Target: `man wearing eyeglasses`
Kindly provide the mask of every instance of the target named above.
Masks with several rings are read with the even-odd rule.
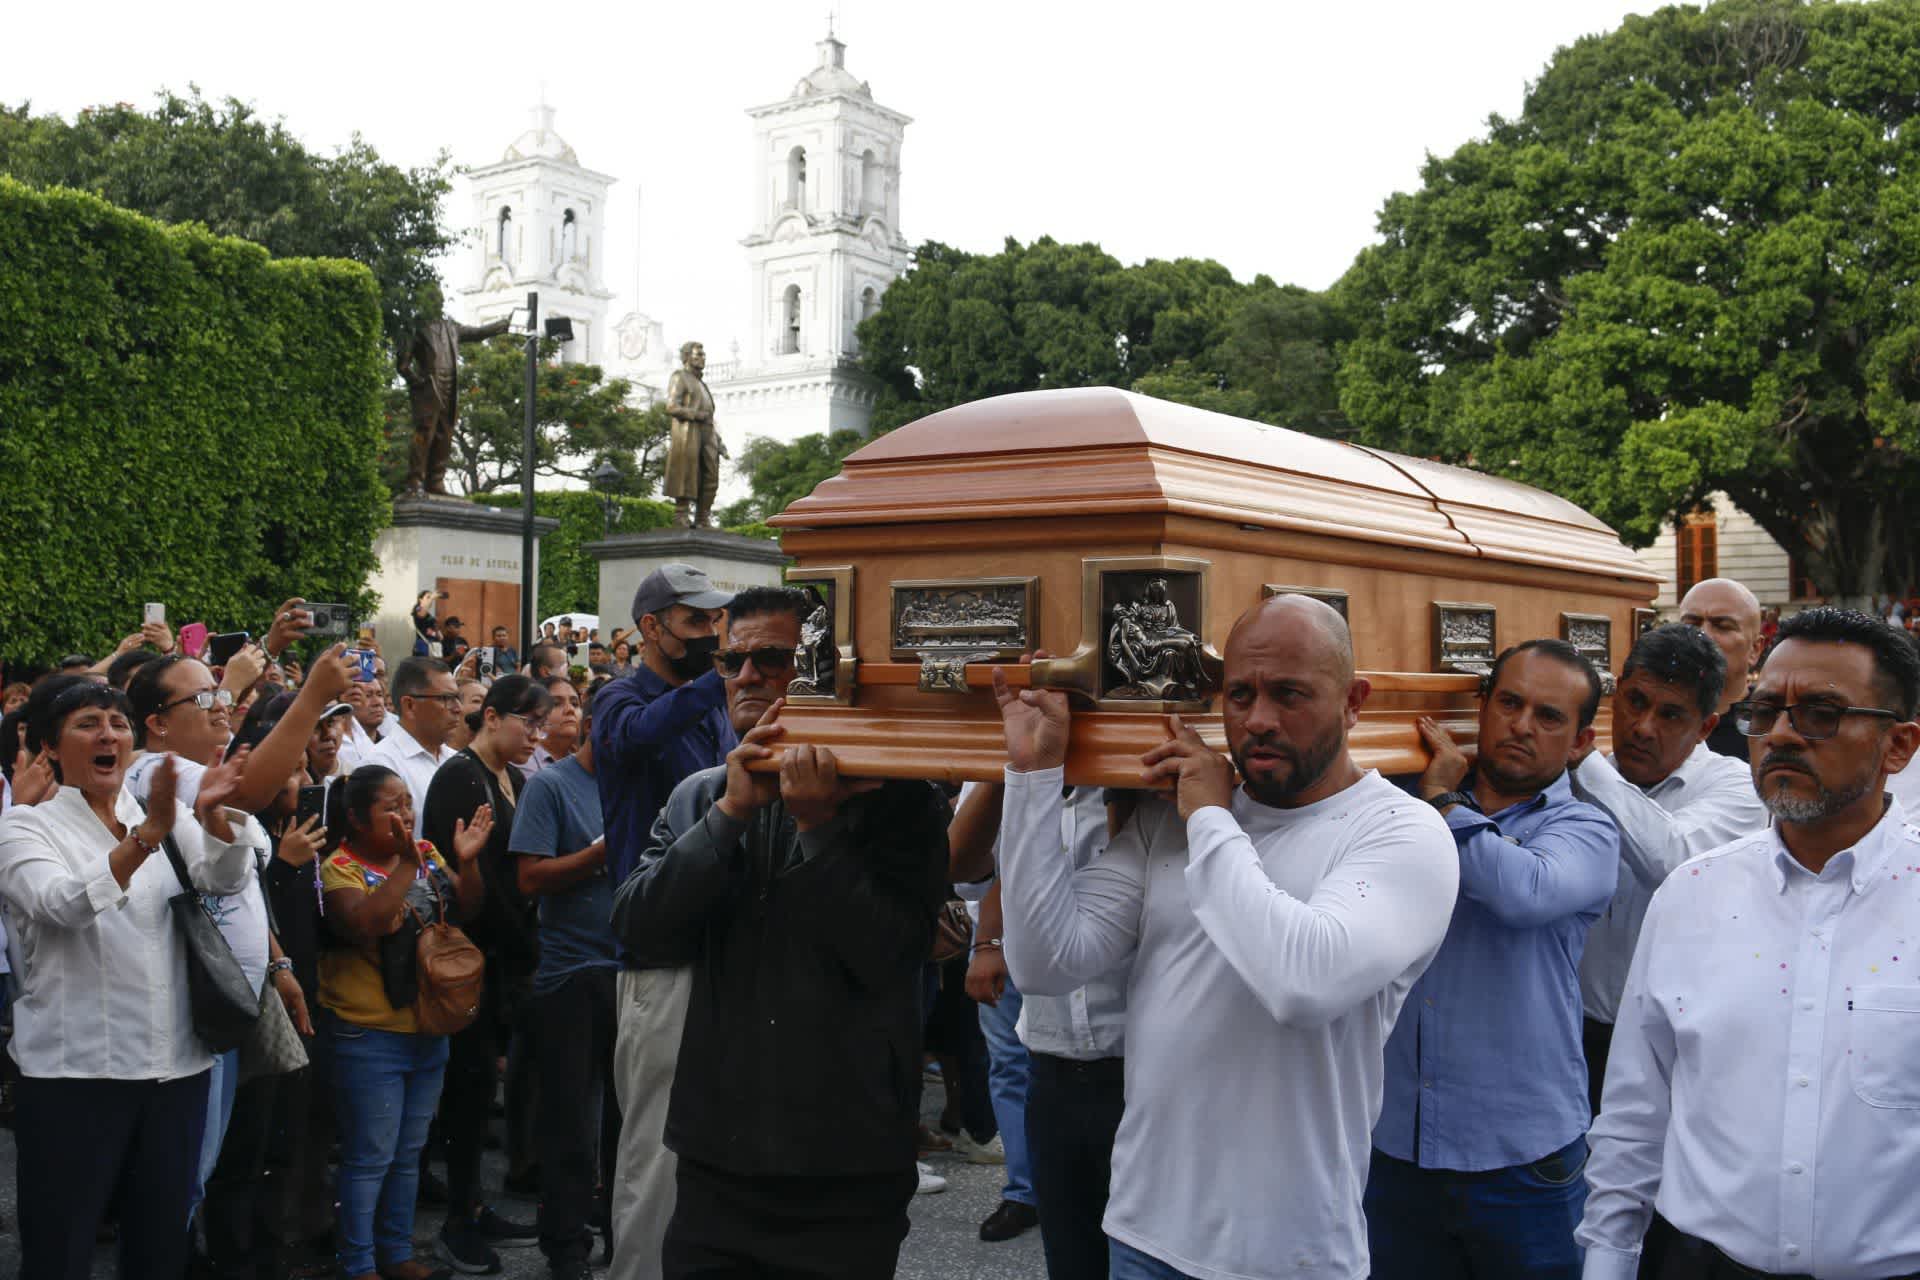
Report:
[[[1658,1277],[1766,1276],[1861,1280],[1920,1276],[1920,1206],[1911,1186],[1920,1151],[1920,954],[1912,949],[1920,893],[1920,834],[1883,788],[1920,747],[1920,657],[1901,632],[1863,613],[1822,607],[1786,619],[1755,689],[1729,711],[1751,743],[1752,782],[1776,824],[1683,865],[1653,894],[1627,980],[1588,1171],[1591,1191],[1577,1239],[1588,1249],[1584,1274],[1591,1279],[1635,1276],[1643,1237],[1655,1208],[1677,1230]]]
[[[779,701],[792,680],[801,624],[816,602],[791,588],[752,588],[736,596],[729,610],[728,646],[716,654],[739,744],[721,766],[694,775],[674,788],[635,873],[615,892],[614,927],[623,940],[692,964],[691,994],[665,1137],[678,1158],[676,1200],[660,1260],[664,1276],[831,1275],[857,1280],[892,1276],[916,1185],[916,1081],[919,1052],[918,978],[945,894],[948,808],[943,795],[924,781],[850,781],[826,748],[788,747],[776,773],[749,771],[780,753]]]
[[[446,663],[436,658],[415,656],[403,660],[394,670],[391,686],[398,721],[364,757],[364,764],[379,764],[395,771],[405,782],[413,798],[416,839],[423,837],[427,793],[435,771],[457,753],[447,742],[460,715],[460,698],[454,676]]]

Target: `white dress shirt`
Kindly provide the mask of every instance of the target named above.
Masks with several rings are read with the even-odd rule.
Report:
[[[1022,1007],[1015,1032],[1030,1051],[1078,1061],[1124,1056],[1127,972],[1124,966],[1061,996],[1022,993]],[[1106,796],[1100,787],[1075,787],[1061,811],[1061,839],[1075,870],[1085,868],[1103,853],[1108,845]]]
[[[1589,932],[1579,972],[1583,1013],[1589,1020],[1614,1023],[1643,918],[1654,891],[1681,863],[1769,826],[1770,818],[1756,791],[1748,762],[1715,753],[1702,741],[1671,775],[1646,790],[1624,779],[1611,758],[1593,752],[1570,776],[1575,794],[1608,812],[1619,829],[1620,867],[1616,891],[1607,909]]]
[[[339,772],[348,773],[368,762],[368,758],[377,743],[355,716],[348,716],[348,730],[343,737],[339,754]]]
[[[36,1078],[176,1079],[209,1069],[213,1060],[191,1028],[184,947],[167,903],[181,889],[164,851],[147,857],[122,891],[108,864],[117,840],[76,787],[65,786],[37,806],[16,806],[0,820],[0,896],[7,908],[17,985],[11,1053],[24,1074]],[[177,803],[173,834],[195,886],[208,893],[233,894],[246,884],[253,870],[252,851],[244,841],[228,844],[205,833],[185,806]],[[141,806],[123,788],[115,805],[116,818],[131,827],[145,820]]]
[[[434,774],[438,768],[457,753],[443,743],[438,754],[430,752],[396,722],[369,753],[363,764],[379,764],[392,770],[404,780],[411,794],[414,812],[414,835],[416,839],[424,838],[425,799]]]
[[[1746,1266],[1773,1273],[1809,1273],[1823,1280],[1867,1280],[1920,1270],[1920,1200],[1913,1189],[1920,1158],[1920,834],[1920,832],[1896,802],[1860,844],[1833,857],[1817,878],[1793,859],[1773,828],[1687,863],[1657,892],[1647,913],[1612,1043],[1602,1111],[1591,1132],[1590,1193],[1576,1238],[1588,1249],[1584,1275],[1592,1280],[1633,1277],[1652,1209]]]
[[[1001,859],[1007,959],[1015,982],[1024,992],[1063,994],[1128,962],[1125,1111],[1117,1136],[1105,1230],[1111,1237],[1201,1280],[1319,1276],[1358,1280],[1370,1269],[1362,1204],[1372,1128],[1381,1106],[1384,1043],[1409,987],[1438,950],[1453,910],[1459,875],[1453,837],[1436,811],[1372,773],[1328,799],[1290,811],[1261,805],[1236,790],[1231,809],[1203,808],[1184,825],[1167,799],[1149,796],[1102,856],[1076,872],[1059,838],[1062,771],[1007,772]]]
[[[1905,811],[1910,814],[1920,814],[1920,752],[1915,757],[1902,772],[1888,777],[1885,786],[1885,791],[1899,801]]]

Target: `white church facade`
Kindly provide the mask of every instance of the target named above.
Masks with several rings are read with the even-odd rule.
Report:
[[[845,69],[845,44],[830,34],[816,46],[816,64],[782,100],[750,109],[754,143],[753,203],[743,240],[750,282],[738,338],[726,350],[708,344],[707,380],[715,399],[715,420],[735,457],[754,436],[787,443],[809,434],[869,429],[878,385],[858,367],[856,327],[909,265],[909,246],[900,228],[901,149],[909,117],[876,102],[869,86]],[[634,308],[609,322],[612,294],[603,275],[607,199],[615,178],[586,168],[553,126],[554,111],[544,104],[534,108],[532,126],[508,147],[500,161],[469,170],[470,237],[458,300],[467,320],[484,323],[524,306],[527,291],[539,291],[542,317],[566,316],[576,336],[561,358],[596,364],[635,383],[644,397],[660,396],[678,359],[661,320]],[[723,478],[723,501],[745,490],[737,475]]]

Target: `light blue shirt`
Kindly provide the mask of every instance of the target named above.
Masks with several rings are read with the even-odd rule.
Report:
[[[1613,895],[1617,879],[1618,831],[1602,810],[1574,798],[1564,773],[1539,794],[1488,817],[1469,802],[1446,813],[1460,856],[1460,891],[1444,943],[1415,985],[1387,1042],[1384,1099],[1373,1143],[1383,1154],[1428,1168],[1477,1172],[1528,1164],[1561,1149],[1586,1130],[1590,1119],[1581,1032],[1580,962],[1588,930]]]

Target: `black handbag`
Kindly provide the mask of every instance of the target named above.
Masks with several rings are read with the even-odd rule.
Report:
[[[259,999],[223,934],[202,903],[171,832],[163,840],[164,850],[183,891],[168,900],[173,918],[185,944],[190,1012],[193,1029],[210,1051],[218,1055],[240,1047],[252,1031],[260,1015]]]

